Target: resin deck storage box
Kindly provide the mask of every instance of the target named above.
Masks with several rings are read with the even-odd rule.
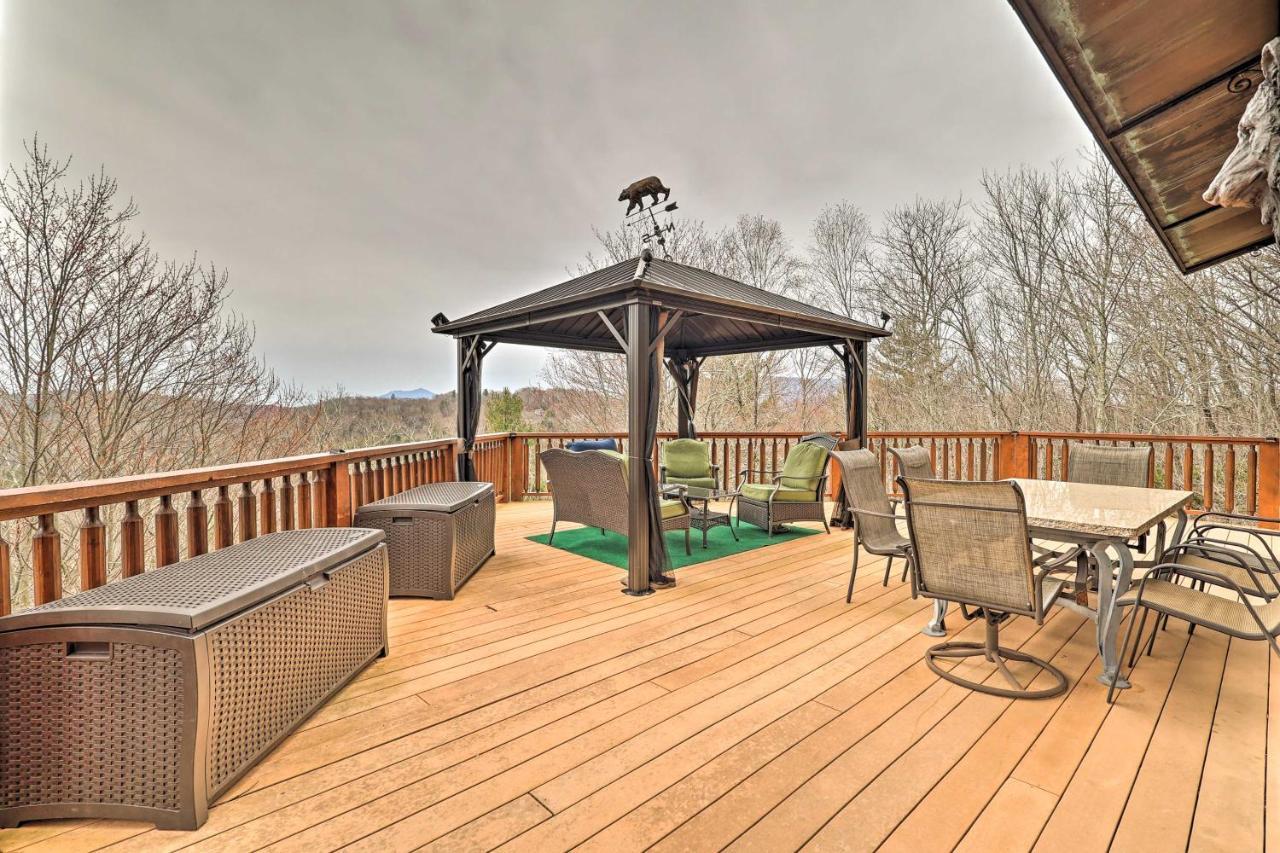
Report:
[[[348,528],[303,530],[271,534],[0,619],[0,827],[44,818],[97,817],[148,820],[162,828],[193,829],[203,824],[210,803],[386,647],[386,551],[381,531]]]
[[[391,595],[452,599],[456,592],[494,552],[495,499],[492,483],[446,482],[420,486],[363,506],[357,512],[355,525],[384,530],[387,536]]]

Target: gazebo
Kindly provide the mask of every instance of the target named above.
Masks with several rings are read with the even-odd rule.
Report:
[[[432,319],[434,332],[456,338],[458,358],[458,430],[464,444],[458,471],[459,480],[475,479],[474,466],[470,456],[481,416],[481,369],[484,357],[500,342],[623,354],[627,360],[628,412],[629,501],[628,594],[651,593],[650,581],[666,570],[667,558],[658,518],[658,484],[650,461],[656,447],[660,366],[664,362],[678,390],[678,432],[681,437],[695,437],[699,369],[707,357],[808,347],[831,347],[842,363],[846,405],[846,437],[864,443],[867,429],[867,345],[870,340],[888,335],[887,331],[717,274],[668,260],[655,259],[646,251],[641,257],[629,259],[450,322],[441,314]]]

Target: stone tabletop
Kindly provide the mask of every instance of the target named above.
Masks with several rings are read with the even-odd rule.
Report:
[[[1161,520],[1173,514],[1191,502],[1194,493],[1188,491],[1100,485],[1039,480],[1014,479],[1024,493],[1029,527],[1099,536],[1103,538],[1130,539],[1148,530]]]

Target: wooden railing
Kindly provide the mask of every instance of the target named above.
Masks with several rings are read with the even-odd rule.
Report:
[[[84,482],[0,490],[0,614],[93,587],[276,530],[350,525],[355,508],[419,484],[455,480],[460,441],[451,438]],[[889,448],[910,445],[928,446],[938,476],[968,480],[1018,477],[1065,480],[1069,466],[1069,445],[1076,441],[1118,445],[1152,445],[1155,449],[1148,479],[1150,486],[1188,489],[1196,493],[1195,509],[1220,509],[1273,517],[1280,516],[1280,441],[1259,437],[1013,432],[893,431],[871,433],[868,447],[879,456],[887,490],[898,475]],[[494,483],[499,501],[548,496],[547,476],[537,457],[544,450],[582,438],[614,438],[625,451],[625,433],[531,433],[483,435],[476,440],[472,456],[479,479]],[[724,488],[738,487],[742,469],[779,468],[802,432],[706,432],[699,437],[708,442]],[[661,432],[655,465],[664,443],[676,436]],[[832,473],[829,496],[838,494],[839,478]]]
[[[0,490],[0,615],[25,606],[53,601],[67,593],[84,590],[278,530],[350,525],[354,507],[419,484],[454,479],[457,441],[446,439],[82,482]]]
[[[1076,441],[1125,446],[1151,445],[1155,448],[1148,483],[1153,487],[1182,488],[1196,493],[1195,509],[1205,510],[1214,508],[1272,517],[1280,516],[1280,442],[1271,437],[1161,435],[975,431],[883,431],[870,433],[869,448],[879,456],[887,490],[892,491],[898,470],[889,448],[918,445],[929,448],[937,475],[948,479],[979,480],[1012,477],[1066,480],[1071,443]],[[780,467],[786,453],[804,433],[794,432],[760,433],[709,432],[699,436],[711,444],[713,461],[721,464],[720,477],[725,488],[737,487],[739,470]],[[613,438],[625,447],[624,433],[543,433],[524,433],[513,438],[515,467],[526,472],[521,485],[518,470],[512,470],[512,495],[547,496],[546,474],[537,460],[540,451],[583,438]],[[838,493],[840,481],[834,470],[829,480],[831,497]],[[659,434],[659,454],[662,443],[675,437],[671,432]]]

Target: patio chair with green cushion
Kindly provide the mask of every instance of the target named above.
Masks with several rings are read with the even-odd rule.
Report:
[[[744,469],[740,474],[741,484],[738,501],[738,524],[743,521],[766,530],[772,535],[782,523],[798,521],[821,521],[828,534],[829,529],[824,502],[828,472],[829,449],[819,443],[803,442],[790,449],[781,471]],[[750,482],[753,476],[765,482]]]
[[[552,484],[553,518],[548,545],[553,540],[557,523],[561,521],[574,522],[612,532],[628,536],[628,458],[615,451],[601,450],[571,451],[555,448],[541,452],[540,458]],[[691,554],[689,506],[684,500],[660,500],[663,531],[680,530],[684,532],[686,554]]]
[[[663,446],[662,461],[660,468],[660,479],[663,484],[682,485],[696,488],[713,489],[719,484],[719,465],[711,462],[711,448],[708,443],[694,439],[682,438],[669,441]]]

